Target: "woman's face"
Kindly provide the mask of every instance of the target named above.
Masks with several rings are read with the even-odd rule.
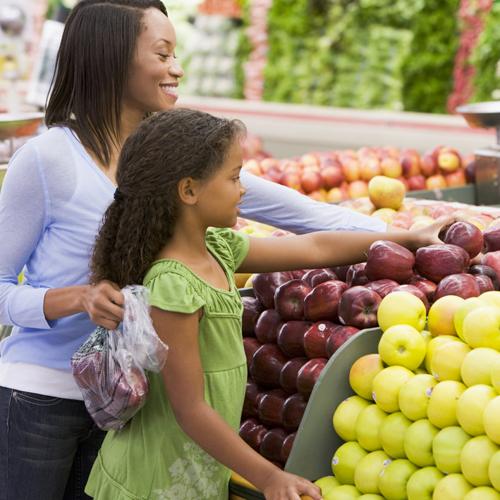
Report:
[[[135,55],[129,71],[128,82],[124,94],[124,109],[130,112],[135,112],[142,116],[146,113],[167,110],[173,107],[178,97],[177,91],[178,81],[184,74],[182,68],[175,58],[176,37],[174,28],[168,17],[157,9],[152,8],[145,11],[142,21],[142,30],[137,40]]]

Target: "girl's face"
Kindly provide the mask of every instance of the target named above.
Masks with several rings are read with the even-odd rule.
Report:
[[[177,90],[179,80],[184,74],[182,68],[175,58],[176,37],[174,28],[168,17],[157,9],[153,8],[145,10],[142,22],[142,30],[137,39],[135,55],[129,71],[128,82],[124,94],[124,110],[137,113],[142,117],[146,113],[167,110],[173,107],[178,97]]]

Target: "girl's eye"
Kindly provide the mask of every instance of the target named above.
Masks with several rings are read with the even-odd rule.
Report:
[[[240,180],[240,176],[236,176],[238,177],[234,177],[233,180],[235,182],[241,181]]]
[[[158,54],[159,55],[161,59],[166,60],[170,57],[172,56],[168,54],[160,54],[162,53]]]

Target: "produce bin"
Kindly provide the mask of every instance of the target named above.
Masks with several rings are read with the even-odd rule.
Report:
[[[424,190],[409,191],[406,195],[410,198],[422,199],[463,203],[471,205],[475,205],[477,200],[476,189],[476,184],[466,184],[468,185],[457,187],[451,187],[442,189]]]

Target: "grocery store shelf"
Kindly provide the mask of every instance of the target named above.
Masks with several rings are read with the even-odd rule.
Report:
[[[301,154],[310,151],[343,148],[358,148],[362,146],[376,146],[389,145],[406,148],[414,148],[422,152],[437,145],[442,144],[457,148],[464,153],[471,153],[476,149],[496,143],[495,130],[473,129],[468,127],[463,118],[458,116],[416,113],[335,108],[201,97],[183,96],[179,101],[179,105],[201,109],[212,113],[242,119],[252,133],[259,135],[263,139],[265,149],[277,157],[286,157]]]

